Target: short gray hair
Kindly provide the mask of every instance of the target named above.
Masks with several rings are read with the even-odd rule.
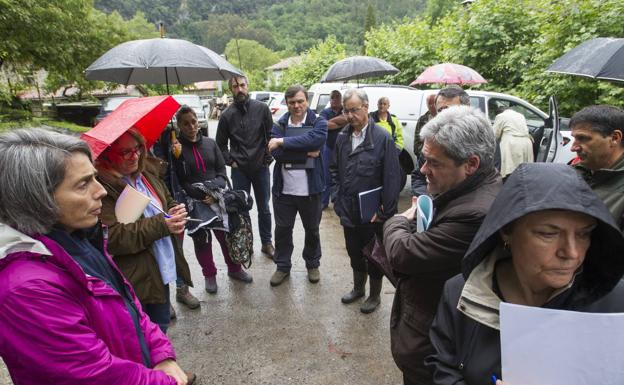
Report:
[[[365,91],[361,89],[357,88],[349,88],[344,92],[343,97],[343,105],[348,100],[355,96],[356,97],[364,104],[368,105],[369,104],[369,100],[367,95]]]
[[[68,160],[76,152],[85,154],[91,159],[90,149],[86,143],[76,137],[39,129],[18,129],[0,135],[0,194],[0,221],[28,235],[48,233],[59,218],[58,207],[54,198],[54,192],[64,179]]]
[[[433,141],[442,146],[449,157],[450,157],[459,165],[473,155],[477,155],[480,159],[479,169],[485,169],[493,166],[493,160],[496,148],[496,139],[490,122],[480,110],[461,105],[447,108],[438,114],[423,127],[420,133],[420,139]]]

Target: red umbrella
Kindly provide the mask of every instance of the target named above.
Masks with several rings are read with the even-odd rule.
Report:
[[[487,81],[476,71],[469,67],[452,63],[442,63],[426,68],[410,86],[414,86],[420,84],[440,83],[449,84],[457,84],[461,85],[466,84],[476,84],[487,83]]]
[[[135,127],[144,137],[148,148],[152,146],[159,138],[170,119],[180,106],[178,102],[171,96],[155,96],[127,100],[107,116],[98,124],[87,132],[81,135],[81,139],[87,142],[92,152],[93,158],[96,159],[108,146],[114,142],[130,128]]]

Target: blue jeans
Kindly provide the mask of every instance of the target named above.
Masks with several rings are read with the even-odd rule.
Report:
[[[258,224],[259,232],[262,244],[272,243],[272,226],[271,213],[269,204],[270,198],[270,172],[268,166],[263,166],[252,174],[248,174],[236,168],[231,168],[231,177],[234,190],[245,190],[248,194],[253,186],[255,202],[258,212]]]
[[[169,285],[165,285],[165,291],[166,303],[162,304],[142,304],[143,311],[146,313],[152,322],[157,324],[163,332],[166,334],[168,327],[170,323],[170,306],[169,289]]]
[[[323,161],[325,184],[325,188],[322,193],[321,200],[322,206],[323,208],[328,206],[330,200],[331,190],[331,176],[329,171],[329,167],[331,160],[333,149],[324,144],[321,155]]]

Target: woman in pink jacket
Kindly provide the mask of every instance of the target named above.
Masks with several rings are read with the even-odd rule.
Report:
[[[41,130],[15,130],[0,136],[0,253],[0,355],[5,362],[15,385],[46,384],[84,384],[97,385],[120,384],[157,384],[182,385],[190,383],[189,376],[177,365],[172,344],[154,323],[149,321],[131,287],[106,253],[107,231],[97,223],[105,190],[96,180],[88,146],[77,138]]]

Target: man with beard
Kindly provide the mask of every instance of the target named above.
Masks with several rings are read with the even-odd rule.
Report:
[[[571,150],[576,152],[581,160],[575,167],[592,189],[604,202],[609,210],[616,220],[621,230],[624,230],[624,110],[617,107],[605,105],[588,106],[574,114],[570,122],[570,126],[574,140]]]
[[[258,212],[258,225],[262,246],[261,251],[272,259],[274,254],[271,232],[272,226],[269,204],[270,196],[270,173],[269,168],[272,158],[267,149],[273,123],[271,112],[265,103],[249,98],[248,81],[246,77],[232,77],[228,83],[234,98],[234,103],[223,112],[219,121],[216,137],[216,141],[223,155],[226,165],[231,166],[231,176],[233,188],[247,191],[249,193],[252,185]]]

